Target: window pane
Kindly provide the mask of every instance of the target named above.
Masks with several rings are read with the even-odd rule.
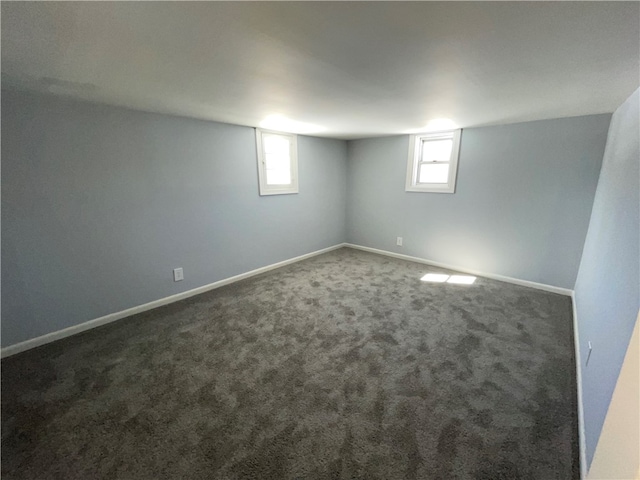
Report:
[[[266,169],[266,181],[267,185],[287,185],[291,184],[291,174],[289,169]]]
[[[420,165],[418,179],[419,183],[437,183],[444,184],[448,183],[449,163],[435,163],[431,164],[427,163]]]
[[[422,156],[421,161],[431,162],[432,161],[448,161],[450,160],[453,143],[453,139],[446,139],[442,140],[427,140],[423,141],[422,150]]]
[[[263,146],[265,154],[273,154],[278,155],[289,156],[290,143],[288,138],[279,135],[267,134],[263,134]]]
[[[288,138],[280,135],[272,134],[264,134],[263,139],[264,157],[266,176],[266,185],[291,185],[291,180],[290,142]]]
[[[290,160],[288,154],[284,155],[269,153],[265,153],[265,163],[266,169],[275,169],[290,170]]]

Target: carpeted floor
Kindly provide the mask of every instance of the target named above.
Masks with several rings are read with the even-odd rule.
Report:
[[[441,269],[349,249],[341,249],[2,360],[2,479],[444,479],[578,479],[577,430],[571,306],[567,297],[481,278],[472,285],[421,283],[420,276]]]

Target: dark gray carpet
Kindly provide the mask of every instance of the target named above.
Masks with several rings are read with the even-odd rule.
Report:
[[[472,286],[421,283],[421,275],[441,269],[348,249],[342,249],[2,360],[2,479],[456,479],[578,479],[576,406],[570,298],[480,278]]]

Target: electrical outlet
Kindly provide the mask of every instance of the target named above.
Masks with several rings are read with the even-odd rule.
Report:
[[[403,244],[403,238],[401,237],[397,237],[397,240],[396,245],[398,246],[402,246]]]
[[[174,282],[182,281],[184,278],[183,268],[177,268],[173,270]]]

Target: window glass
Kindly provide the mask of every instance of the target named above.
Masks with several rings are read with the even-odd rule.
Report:
[[[298,193],[297,167],[297,139],[296,135],[283,133],[269,132],[257,128],[256,134],[259,182],[259,189],[260,195],[270,195]]]
[[[444,140],[427,140],[423,141],[422,157],[422,161],[430,162],[435,161],[449,161],[453,143],[451,139]]]
[[[449,163],[425,163],[420,165],[420,169],[418,183],[431,183],[444,184],[448,183]]]
[[[439,193],[455,193],[455,188],[460,144],[461,130],[410,135],[409,150],[405,191],[410,192]]]

